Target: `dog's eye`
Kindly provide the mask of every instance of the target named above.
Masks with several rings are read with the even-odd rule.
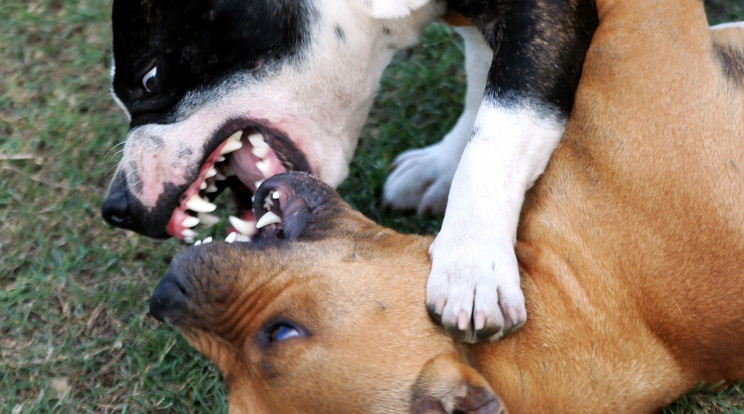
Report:
[[[282,341],[291,338],[300,336],[300,332],[296,329],[290,326],[282,324],[275,327],[271,333],[269,339],[269,341],[273,343]]]
[[[299,337],[306,336],[307,334],[305,330],[292,321],[282,318],[267,322],[260,331],[258,338],[260,343],[264,346],[268,347],[289,339]]]
[[[155,85],[157,70],[157,66],[153,66],[142,78],[142,85],[147,93],[151,92]]]

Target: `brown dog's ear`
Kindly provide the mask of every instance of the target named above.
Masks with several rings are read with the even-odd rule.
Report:
[[[253,237],[253,241],[268,241],[282,239],[294,239],[305,233],[309,233],[309,227],[330,219],[342,209],[345,204],[332,188],[306,173],[290,172],[273,176],[265,180],[256,191],[253,208],[257,223],[258,233]]]
[[[507,412],[500,400],[496,397],[487,381],[474,369],[468,365],[464,364],[456,353],[440,355],[428,361],[421,371],[414,386],[411,407],[411,414],[448,414],[457,413],[480,414],[499,414]]]

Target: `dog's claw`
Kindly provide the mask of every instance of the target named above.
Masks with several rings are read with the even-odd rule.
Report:
[[[445,245],[441,243],[446,239],[437,239],[430,248],[432,260],[432,270],[427,283],[427,303],[432,319],[440,323],[450,335],[459,340],[470,343],[487,340],[498,340],[519,328],[526,322],[526,309],[519,281],[519,273],[513,249],[509,243],[490,243],[488,249],[478,248],[478,244],[467,246],[460,243]]]

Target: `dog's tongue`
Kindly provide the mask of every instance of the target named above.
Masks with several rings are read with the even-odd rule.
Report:
[[[286,170],[272,149],[261,151],[250,145],[245,145],[240,149],[230,154],[230,164],[238,179],[248,188],[254,193],[262,181],[271,176],[285,171]]]

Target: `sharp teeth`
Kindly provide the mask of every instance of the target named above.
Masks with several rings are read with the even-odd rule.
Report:
[[[221,156],[235,151],[243,147],[243,145],[240,139],[242,135],[242,131],[238,131],[228,138],[227,142],[224,146],[221,151]]]
[[[250,237],[241,234],[236,232],[232,232],[234,233],[231,233],[226,237],[225,242],[229,243],[238,242],[250,242]]]
[[[198,217],[188,216],[182,220],[182,226],[189,228],[193,227],[199,224],[200,221]]]
[[[202,182],[200,185],[200,190],[205,190],[207,188],[207,184],[206,182]]]
[[[267,196],[264,201],[264,202],[263,206],[265,210],[269,211],[273,205],[273,201],[271,197]]]
[[[203,240],[199,240],[195,242],[194,241],[194,246],[198,246],[202,244],[207,244],[212,242],[212,237],[208,237]]]
[[[214,177],[216,176],[218,172],[217,171],[214,167],[210,167],[210,168],[205,176],[205,178],[209,178]]]
[[[217,206],[202,199],[202,198],[195,194],[187,201],[186,206],[189,210],[192,210],[196,212],[207,213],[214,211]]]
[[[202,224],[209,226],[216,224],[221,220],[217,217],[213,215],[205,213],[198,213],[198,218]]]
[[[268,162],[262,160],[257,162],[256,161],[256,166],[259,171],[266,177],[270,176],[269,171],[270,166],[269,166]]]
[[[274,213],[270,211],[262,216],[260,220],[256,224],[256,228],[259,229],[272,224],[281,224],[281,218]]]
[[[228,138],[229,141],[238,142],[240,142],[243,132],[244,131],[241,130],[237,131]]]
[[[271,197],[276,200],[280,198],[281,197],[281,193],[278,191],[274,191]]]
[[[217,192],[218,190],[217,186],[215,184],[211,184],[206,188],[206,192],[209,193]]]
[[[258,133],[254,133],[247,137],[252,146],[252,152],[256,157],[261,158],[265,158],[268,154],[270,150],[270,146],[266,143],[262,134]]]
[[[256,181],[255,183],[254,181],[255,188],[258,189],[263,182],[264,181]]]
[[[221,181],[225,180],[227,177],[224,175],[218,172],[215,177],[217,179],[215,180]]]
[[[262,159],[266,157],[269,153],[269,147],[261,148],[254,147],[251,152],[257,157]]]
[[[185,241],[189,242],[189,243],[193,242],[193,238],[197,235],[197,233],[190,229],[184,229],[181,234],[184,237]]]
[[[216,159],[216,162],[223,162],[227,159],[226,158],[225,156],[221,156]]]
[[[248,139],[252,146],[261,148],[262,147],[268,147],[268,146],[262,134],[258,132],[254,132],[248,136]]]
[[[256,225],[252,222],[245,221],[233,216],[229,216],[229,222],[239,233],[250,236],[254,235],[256,232]]]

